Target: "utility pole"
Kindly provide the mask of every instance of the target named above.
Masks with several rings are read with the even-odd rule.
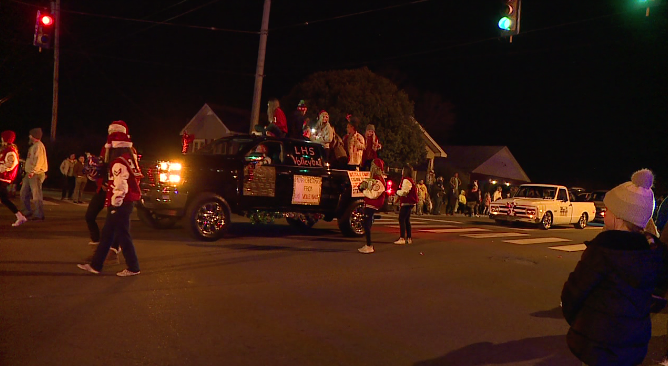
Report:
[[[56,130],[58,115],[58,93],[59,71],[59,40],[60,18],[60,0],[51,1],[51,10],[55,21],[54,48],[54,59],[53,94],[52,115],[50,141],[55,143],[56,135]]]
[[[254,130],[254,128],[258,123],[259,119],[262,88],[266,48],[271,0],[265,0],[262,21],[258,54],[255,78],[255,82],[251,115],[250,128],[251,134]]]

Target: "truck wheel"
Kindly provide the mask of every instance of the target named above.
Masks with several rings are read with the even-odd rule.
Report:
[[[153,213],[149,210],[143,207],[137,206],[137,215],[141,222],[150,227],[157,229],[169,229],[175,226],[178,220],[178,218],[170,216],[165,216],[157,215]]]
[[[298,214],[294,217],[286,217],[286,221],[287,221],[289,225],[299,229],[308,229],[312,228],[319,219],[310,214]]]
[[[210,193],[205,193],[195,199],[189,207],[187,212],[187,216],[191,231],[194,237],[200,240],[209,241],[214,241],[222,237],[227,230],[231,222],[230,215],[231,217],[230,209],[226,201],[220,196]]]
[[[344,236],[357,237],[363,236],[365,234],[364,223],[364,204],[362,200],[358,200],[350,203],[349,205],[342,215],[337,220],[338,226]]]
[[[587,226],[588,220],[588,215],[585,213],[583,213],[580,217],[578,221],[574,226],[578,229],[583,229]]]
[[[547,230],[551,228],[553,223],[553,217],[552,213],[548,211],[549,212],[546,212],[541,221],[541,227],[545,230]]]

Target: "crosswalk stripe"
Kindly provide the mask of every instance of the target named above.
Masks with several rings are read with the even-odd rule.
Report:
[[[472,238],[495,238],[504,237],[523,236],[527,236],[530,234],[520,233],[512,233],[508,232],[506,233],[491,233],[469,234],[462,234],[461,236]]]
[[[423,231],[428,228],[432,229],[443,228],[452,228],[457,226],[451,225],[435,225],[431,224],[419,225],[417,226],[413,223],[411,223],[412,228],[418,229],[422,229],[422,231]],[[387,225],[383,227],[394,228],[400,228],[400,226],[398,225]]]
[[[522,239],[504,240],[504,242],[509,243],[523,245],[531,244],[548,243],[554,243],[558,242],[571,241],[568,239],[552,237],[547,237],[545,238],[538,238]]]
[[[559,246],[549,247],[549,249],[551,249],[569,252],[582,251],[586,250],[586,245],[582,243],[583,244],[578,244]]]
[[[476,228],[448,228],[444,229],[419,229],[418,231],[422,232],[437,233],[453,233],[477,231],[489,231],[488,229]]]

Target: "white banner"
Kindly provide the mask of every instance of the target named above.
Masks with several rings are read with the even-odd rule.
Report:
[[[359,191],[358,187],[362,181],[370,177],[370,171],[348,171],[348,175],[350,180],[352,189],[351,196],[354,197],[364,197],[363,193]]]
[[[311,205],[319,205],[320,201],[322,184],[322,177],[295,175],[294,178],[292,204]]]

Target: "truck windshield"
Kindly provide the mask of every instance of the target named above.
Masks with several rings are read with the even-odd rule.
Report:
[[[237,155],[240,151],[245,149],[249,144],[253,143],[253,140],[248,138],[233,138],[229,139],[223,139],[215,141],[203,147],[196,152],[196,154],[211,155],[220,155],[233,156]]]
[[[553,199],[554,199],[556,191],[555,187],[530,186],[521,186],[517,193],[516,193],[514,197],[523,198]]]

